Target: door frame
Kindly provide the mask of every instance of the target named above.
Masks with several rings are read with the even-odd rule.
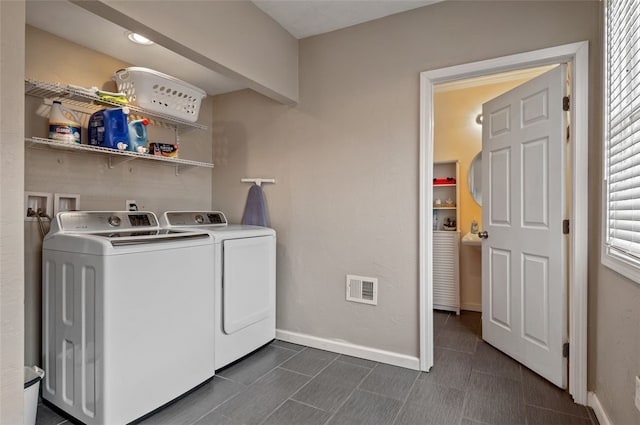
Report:
[[[433,85],[492,74],[566,62],[571,64],[570,157],[571,176],[570,213],[571,226],[569,264],[569,341],[571,349],[569,355],[569,392],[577,403],[587,404],[587,256],[588,234],[588,133],[588,40],[569,44],[428,71],[420,72],[420,137],[419,212],[419,292],[420,370],[429,371],[434,364],[432,246],[432,216],[430,212],[433,201],[432,193],[434,132]]]

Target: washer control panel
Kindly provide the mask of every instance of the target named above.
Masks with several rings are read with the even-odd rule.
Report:
[[[131,212],[127,211],[105,212],[86,211],[84,212],[63,212],[58,214],[57,221],[61,230],[66,231],[82,231],[99,232],[103,231],[137,229],[138,230],[159,228],[158,221],[154,213],[150,212]]]

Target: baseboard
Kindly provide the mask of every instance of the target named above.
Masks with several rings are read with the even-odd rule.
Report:
[[[478,312],[482,312],[482,306],[481,304],[471,303],[462,303],[461,306],[461,310],[471,311]]]
[[[364,346],[349,343],[342,341],[337,341],[294,332],[276,329],[276,338],[284,341],[333,352],[387,364],[411,369],[415,370],[419,370],[419,358],[397,353]]]
[[[588,399],[588,405],[593,409],[596,416],[600,425],[613,425],[603,408],[599,401],[599,400],[594,392],[588,392],[587,401]]]

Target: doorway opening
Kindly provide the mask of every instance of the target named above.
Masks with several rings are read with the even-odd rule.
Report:
[[[433,206],[433,228],[435,245],[432,244],[434,259],[434,306],[436,310],[453,311],[459,314],[460,310],[481,312],[481,244],[477,234],[482,230],[482,178],[481,174],[482,156],[482,104],[552,69],[554,65],[494,74],[435,85],[433,98],[434,134],[433,161],[434,165]]]
[[[493,74],[561,63],[570,63],[572,106],[570,113],[572,127],[569,157],[571,190],[571,231],[569,243],[572,248],[568,261],[569,273],[569,341],[571,346],[569,362],[569,391],[576,402],[586,404],[587,397],[586,384],[586,316],[587,202],[587,144],[588,42],[580,42],[567,45],[451,67],[421,73],[420,211],[420,370],[428,371],[434,364],[433,299],[433,225],[432,206],[434,202],[432,188],[434,153],[434,87],[440,84]]]

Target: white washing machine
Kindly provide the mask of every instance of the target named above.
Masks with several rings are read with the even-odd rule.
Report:
[[[204,232],[172,231],[160,229],[156,216],[150,212],[64,212],[57,215],[43,244],[43,367],[46,372],[42,395],[45,400],[82,422],[91,425],[126,424],[151,412],[211,378],[214,374],[214,291],[211,286],[213,245],[211,236]]]
[[[214,239],[214,250],[213,257],[216,312],[215,319],[215,366],[216,370],[246,355],[275,338],[276,256],[276,235],[273,229],[258,226],[242,225],[229,225],[223,213],[218,211],[202,212],[186,212],[165,212],[161,218],[163,227],[170,229],[194,229],[207,231]]]

